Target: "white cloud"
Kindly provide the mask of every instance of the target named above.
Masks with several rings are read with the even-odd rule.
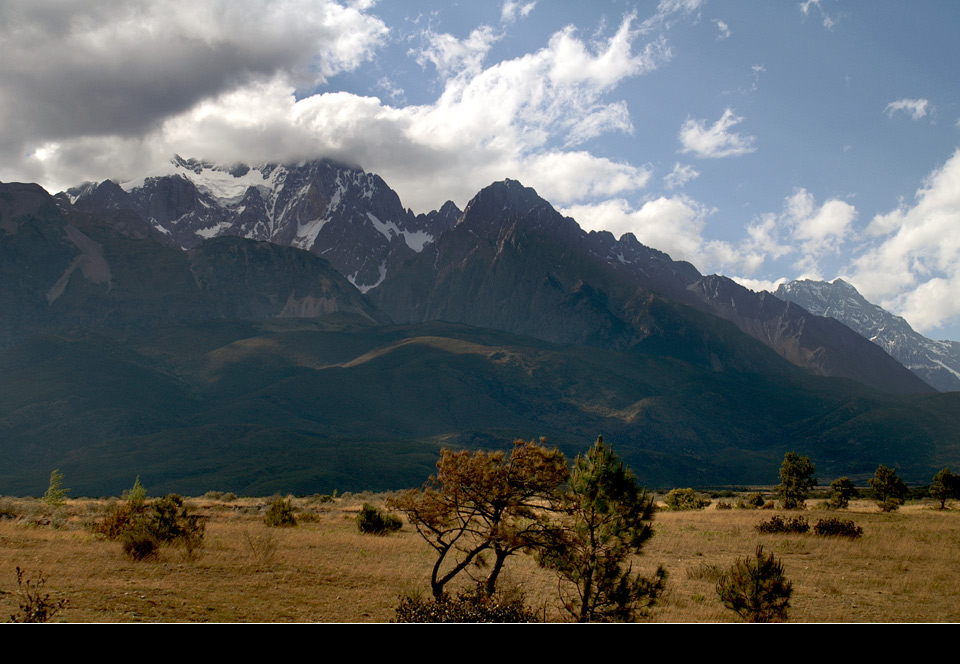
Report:
[[[926,98],[914,99],[909,99],[905,98],[890,103],[885,107],[884,111],[891,119],[895,113],[899,111],[907,114],[914,120],[918,120],[926,116],[928,112],[929,102]]]
[[[687,164],[681,164],[677,162],[670,173],[664,177],[664,184],[670,189],[676,189],[681,188],[687,183],[699,177],[701,173],[692,166]]]
[[[482,70],[482,64],[491,47],[502,36],[497,34],[488,26],[481,26],[471,32],[467,39],[459,40],[451,34],[440,34],[427,30],[423,36],[428,45],[416,53],[417,62],[423,67],[432,62],[441,78],[446,78],[464,71],[475,74]]]
[[[667,253],[675,260],[689,261],[704,273],[738,271],[752,273],[763,263],[764,253],[749,240],[737,244],[718,240],[709,240],[704,237],[708,218],[717,211],[684,195],[669,197],[660,197],[646,201],[638,209],[623,198],[613,198],[594,204],[573,205],[561,209],[561,213],[574,217],[586,230],[608,230],[618,237],[628,232],[634,234],[641,243]]]
[[[960,194],[960,148],[942,166],[929,175],[923,186],[917,193],[912,207],[904,203],[886,215],[878,215],[869,223],[868,233],[878,239],[876,244],[859,255],[853,262],[849,279],[865,297],[905,317],[920,331],[931,330],[960,317],[960,299],[956,295],[960,287]]]
[[[789,280],[785,278],[779,278],[774,280],[762,279],[757,279],[739,276],[732,276],[731,274],[730,278],[746,288],[753,291],[758,292],[762,291],[775,292],[781,284],[787,283]]]
[[[717,39],[719,42],[725,40],[731,36],[732,32],[729,27],[727,23],[719,19],[714,19],[713,22],[717,27],[719,32]]]
[[[823,26],[828,29],[832,29],[837,24],[837,19],[827,14],[821,5],[821,0],[804,0],[799,6],[804,16],[811,14],[812,8],[816,8],[821,18]]]
[[[526,18],[533,10],[537,4],[536,0],[521,2],[513,0],[504,0],[501,10],[501,22],[506,24],[515,22],[519,18]]]
[[[297,78],[284,66],[271,75],[253,76],[192,100],[186,109],[156,115],[153,125],[136,131],[108,134],[60,136],[39,130],[26,161],[22,151],[2,162],[21,180],[25,173],[56,191],[84,180],[142,175],[146,166],[167,160],[174,153],[227,162],[290,161],[329,155],[380,174],[400,195],[405,204],[419,211],[434,209],[450,198],[462,205],[481,187],[505,177],[518,178],[561,205],[596,196],[620,196],[644,187],[652,174],[649,166],[635,166],[570,148],[604,133],[634,131],[626,104],[610,95],[625,80],[653,70],[670,56],[662,38],[639,46],[634,16],[627,16],[612,35],[586,43],[571,26],[554,34],[545,47],[510,60],[484,64],[494,32],[483,27],[461,42],[432,33],[422,57],[447,74],[442,93],[432,104],[394,107],[379,99],[342,92],[297,94]],[[380,88],[402,95],[389,81],[381,80]],[[380,33],[372,29],[367,45],[373,48]],[[329,63],[352,64],[343,57],[326,59]],[[322,56],[334,47],[328,43],[319,49]],[[0,166],[0,179],[8,179],[8,171]],[[303,62],[314,58],[308,50]],[[357,59],[362,51],[350,51]]]
[[[740,123],[744,118],[735,115],[731,109],[727,108],[719,120],[708,128],[705,120],[688,119],[681,128],[679,138],[682,146],[681,153],[693,153],[696,157],[707,158],[718,158],[744,155],[755,151],[756,137],[727,131]]]

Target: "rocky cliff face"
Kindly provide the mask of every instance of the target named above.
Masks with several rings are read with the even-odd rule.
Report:
[[[119,233],[110,222],[67,206],[36,185],[0,184],[0,348],[38,334],[57,333],[79,328],[110,329],[144,328],[176,322],[224,318],[243,319],[347,313],[380,323],[386,319],[325,259],[302,250],[239,238],[223,238],[202,243],[187,252],[149,238],[135,238]]]
[[[452,202],[430,215],[415,215],[402,207],[398,196],[377,175],[325,159],[290,165],[269,164],[253,167],[238,165],[227,167],[176,156],[161,173],[118,184],[108,181],[97,184],[90,183],[64,192],[63,198],[81,210],[107,212],[117,226],[126,223],[125,231],[136,238],[159,234],[180,248],[191,249],[210,237],[236,236],[304,249],[327,259],[363,292],[381,282],[391,267],[417,253],[460,215]]]
[[[893,392],[924,392],[930,389],[891,358],[843,326],[768,295],[750,292],[722,276],[702,276],[693,266],[646,247],[629,234],[617,241],[610,233],[586,233],[571,219],[563,217],[532,190],[508,179],[483,189],[466,207],[457,224],[370,292],[374,302],[395,320],[409,322],[439,319],[501,329],[558,342],[588,344],[625,350],[637,346],[667,348],[687,359],[752,370],[768,370],[773,364],[718,323],[692,314],[687,307],[724,319],[791,362],[819,374],[849,377]]]
[[[903,319],[869,302],[851,285],[840,278],[831,283],[811,280],[795,281],[780,286],[776,292],[777,297],[797,304],[813,313],[838,320],[884,350],[926,382],[940,391],[960,391],[960,343],[953,341],[936,341],[919,334]]]

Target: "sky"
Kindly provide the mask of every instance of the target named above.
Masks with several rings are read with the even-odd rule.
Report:
[[[500,179],[520,180],[586,229],[634,233],[641,242],[760,291],[792,279],[843,279],[929,337],[960,340],[960,39],[960,3],[953,0],[598,0],[569,2],[556,0],[380,0],[0,0],[0,181],[36,181],[53,193],[89,180],[141,178],[177,154],[222,163],[291,162],[322,157],[336,158],[380,175],[415,212],[427,212],[452,199],[461,209],[480,188]]]

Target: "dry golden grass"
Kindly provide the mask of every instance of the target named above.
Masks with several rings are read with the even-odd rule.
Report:
[[[124,556],[118,543],[100,540],[90,534],[89,525],[103,512],[104,501],[72,500],[54,518],[54,525],[28,525],[45,514],[38,501],[4,500],[7,508],[27,518],[0,520],[0,619],[6,619],[19,609],[15,569],[18,565],[32,581],[42,572],[52,598],[67,598],[68,606],[55,620],[75,622],[189,621],[254,622],[384,622],[392,619],[400,593],[425,590],[433,553],[408,524],[400,532],[383,537],[358,534],[354,519],[364,499],[382,505],[383,497],[349,496],[328,504],[295,498],[297,507],[314,515],[294,528],[267,528],[261,517],[269,499],[243,499],[227,503],[204,499],[188,500],[191,508],[207,516],[205,546],[193,559],[177,548],[165,548],[158,561],[134,562]],[[803,513],[811,524],[829,515],[857,521],[866,534],[856,541],[801,535],[758,535],[755,524],[772,516],[772,511],[745,511],[657,512],[654,534],[634,568],[649,572],[662,563],[669,573],[667,595],[650,615],[653,622],[731,622],[737,618],[720,604],[715,591],[717,573],[761,544],[781,558],[794,588],[789,620],[800,622],[891,622],[960,620],[960,509],[936,511],[931,504],[909,505],[892,514],[881,514],[872,503],[864,501],[839,514],[811,509]],[[548,621],[562,618],[556,607],[556,576],[537,568],[529,557],[517,556],[508,563],[505,582],[519,584]]]

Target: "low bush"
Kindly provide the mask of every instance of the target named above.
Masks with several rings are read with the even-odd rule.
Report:
[[[809,531],[810,526],[804,517],[800,516],[787,519],[775,515],[768,521],[757,524],[756,529],[760,534],[803,534]]]
[[[293,527],[297,525],[297,521],[294,513],[294,509],[291,500],[286,500],[279,496],[277,496],[270,505],[264,517],[264,521],[267,526],[274,527]]]
[[[360,533],[383,535],[398,530],[402,527],[402,523],[401,519],[393,515],[387,514],[368,503],[364,503],[356,519],[357,526]]]
[[[814,527],[814,534],[821,536],[845,537],[853,539],[861,537],[863,533],[863,529],[855,524],[852,520],[844,520],[836,518],[820,519]]]
[[[113,507],[103,519],[93,524],[93,532],[107,539],[121,542],[124,553],[136,560],[145,560],[156,556],[162,543],[182,545],[190,556],[202,545],[205,533],[205,523],[200,515],[190,514],[181,496],[171,493],[149,504],[145,502],[143,490],[135,485],[128,500]]]
[[[695,491],[691,488],[687,488],[683,489],[675,488],[668,493],[665,498],[665,502],[668,508],[675,511],[690,510],[700,510],[705,508],[711,504],[710,500],[702,497]]]
[[[737,503],[737,507],[741,509],[759,509],[764,507],[766,502],[762,494],[758,492],[749,495],[746,499],[740,498]]]
[[[792,585],[784,576],[783,564],[771,554],[765,557],[762,546],[758,545],[754,557],[741,558],[717,581],[717,592],[722,603],[747,622],[760,623],[786,621],[790,597],[792,593]]]
[[[525,605],[523,596],[520,592],[508,593],[497,593],[488,597],[480,587],[459,593],[455,598],[445,593],[438,599],[432,597],[424,598],[418,595],[401,597],[396,613],[395,623],[525,623],[540,622],[537,614]]]
[[[717,510],[732,510],[734,507],[733,503],[721,500],[717,502],[716,507]]]

